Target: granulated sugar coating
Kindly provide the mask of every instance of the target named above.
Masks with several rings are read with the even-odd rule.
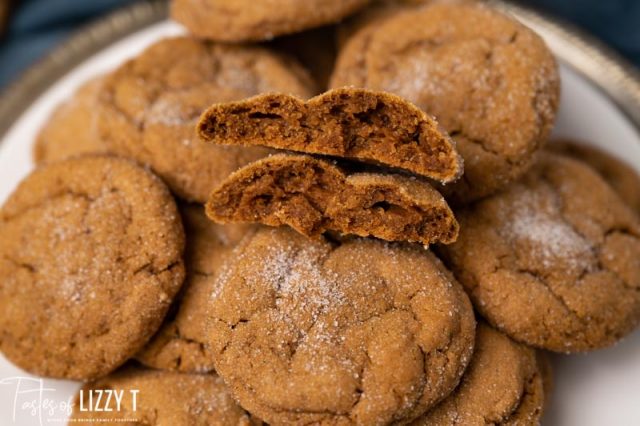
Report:
[[[533,162],[533,155],[546,141],[554,121],[559,99],[559,78],[555,60],[540,37],[518,22],[484,5],[473,2],[459,4],[436,2],[422,7],[390,12],[387,18],[374,20],[358,29],[346,42],[338,57],[330,87],[353,86],[393,92],[409,100],[437,119],[457,143],[457,147],[465,162],[465,173],[459,182],[444,187],[445,195],[459,202],[467,202],[490,194],[525,173]]]
[[[535,350],[514,342],[504,335],[483,323],[478,323],[474,353],[468,368],[462,378],[460,384],[452,394],[422,417],[410,424],[414,426],[446,426],[525,425],[539,425],[542,417],[546,391],[543,367]]]
[[[246,235],[255,231],[256,225],[220,225],[208,220],[201,205],[191,204],[181,206],[181,214],[185,228],[187,244],[185,258],[187,272],[185,282],[169,313],[159,331],[135,357],[148,367],[191,373],[203,373],[213,371],[213,360],[207,344],[206,327],[206,312],[209,301],[209,296],[227,258],[235,247]]]
[[[215,375],[203,374],[184,374],[172,372],[151,370],[133,366],[128,366],[108,376],[87,384],[82,389],[82,404],[86,410],[92,402],[96,403],[97,393],[91,394],[92,390],[112,389],[122,394],[119,408],[114,397],[107,401],[107,395],[103,394],[99,407],[110,410],[80,412],[80,393],[76,395],[71,424],[90,425],[111,423],[118,424],[153,425],[197,425],[220,426],[242,426],[259,425],[263,423],[253,417],[235,402],[223,381]]]
[[[50,164],[35,171],[22,182],[3,207],[0,215],[0,349],[12,362],[31,373],[60,378],[89,379],[107,374],[137,352],[158,328],[184,278],[182,255],[184,240],[182,225],[173,199],[164,184],[155,176],[127,160],[103,156],[87,156]]]
[[[415,246],[383,243],[377,240],[353,239],[335,245],[324,239],[311,240],[285,228],[261,230],[235,248],[234,262],[227,264],[212,295],[209,315],[211,346],[217,371],[244,407],[269,423],[328,424],[384,424],[396,421],[408,421],[422,414],[454,389],[470,358],[473,347],[475,321],[468,299],[451,275],[430,252]]]
[[[637,216],[595,171],[584,164],[565,157],[543,153],[539,162],[521,181],[510,185],[508,189],[459,212],[461,232],[457,243],[441,248],[445,260],[468,290],[477,310],[495,326],[517,340],[549,350],[567,352],[586,351],[611,345],[632,330],[640,320],[640,221]]]
[[[298,64],[265,48],[211,44],[187,37],[178,37],[159,41],[106,77],[98,98],[97,123],[99,134],[110,151],[148,165],[163,178],[174,193],[187,200],[204,202],[210,190],[225,177],[242,165],[267,155],[268,150],[261,148],[218,147],[205,144],[196,137],[194,127],[202,111],[213,103],[237,100],[270,91],[289,93],[306,98],[314,92],[310,78]]]

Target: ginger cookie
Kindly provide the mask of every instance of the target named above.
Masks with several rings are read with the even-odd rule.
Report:
[[[402,96],[435,117],[456,141],[458,149],[465,161],[465,174],[456,184],[444,187],[445,196],[459,203],[473,200],[492,193],[524,174],[533,163],[534,155],[546,142],[554,121],[559,99],[559,77],[556,62],[541,38],[520,23],[484,5],[469,3],[436,3],[391,14],[388,19],[377,20],[355,32],[339,53],[330,87],[352,86],[388,91]]]
[[[516,340],[548,350],[564,352],[587,351],[612,345],[636,327],[640,319],[640,219],[595,171],[584,164],[566,157],[543,153],[537,166],[520,181],[511,185],[505,191],[481,201],[458,213],[461,234],[456,244],[440,247],[447,263],[467,290],[476,308],[491,324]]]
[[[6,202],[0,213],[0,350],[16,365],[34,374],[58,378],[92,379],[109,373],[135,354],[157,330],[184,278],[182,255],[184,240],[182,224],[173,199],[165,185],[156,176],[127,160],[104,156],[82,156],[40,167],[24,180]]]
[[[479,425],[536,425],[540,423],[545,401],[544,375],[535,350],[513,341],[501,333],[482,323],[478,323],[474,353],[470,363],[455,391],[442,402],[419,419],[413,422],[412,426],[428,425],[432,426]]]
[[[429,251],[408,244],[392,244],[370,239],[350,239],[338,244],[323,239],[311,240],[285,228],[263,228],[238,246],[220,278],[210,300],[210,335],[216,370],[229,386],[241,405],[270,424],[384,424],[409,421],[421,415],[445,397],[455,388],[472,354],[474,341],[475,319],[467,296],[451,275]]]
[[[253,417],[234,401],[227,387],[218,376],[207,374],[182,374],[174,372],[150,370],[130,365],[120,370],[83,386],[76,396],[70,424],[93,425],[107,423],[120,423],[140,425],[181,425],[242,426],[261,425],[262,422]]]
[[[436,121],[410,103],[392,94],[352,88],[331,90],[305,102],[298,98],[284,94],[264,94],[239,102],[215,104],[204,112],[198,124],[198,132],[202,140],[219,144],[242,145],[258,145],[307,153],[329,155],[376,163],[405,170],[446,183],[458,179],[463,171],[463,163],[455,148],[455,143]]]
[[[37,136],[33,151],[34,160],[38,164],[60,160],[86,153],[103,153],[107,151],[97,132],[95,123],[98,94],[102,84],[102,75],[89,81],[81,86],[71,98],[56,108]]]
[[[192,373],[204,373],[213,371],[212,356],[207,346],[206,323],[206,311],[215,280],[228,256],[237,243],[248,234],[255,230],[255,226],[242,224],[232,225],[219,225],[206,218],[202,205],[184,205],[181,210],[187,240],[185,258],[187,275],[183,287],[163,325],[158,332],[136,357],[140,362],[152,368]]]
[[[195,123],[204,109],[213,103],[237,100],[265,92],[276,91],[307,97],[313,93],[311,80],[298,64],[265,48],[212,44],[185,37],[160,40],[106,78],[99,99],[100,112],[97,122],[101,136],[111,151],[129,157],[149,166],[162,177],[174,193],[186,200],[204,202],[211,188],[239,167],[264,156],[268,153],[267,149],[211,146],[199,141],[194,132]]]
[[[305,30],[337,22],[365,6],[371,0],[262,0],[258,2],[247,0],[173,0],[171,8],[171,17],[186,27],[190,32],[199,37],[224,42],[237,42],[269,40],[277,36],[295,33]]]
[[[207,215],[214,221],[222,223],[255,222],[273,226],[288,225],[306,236],[316,236],[326,231],[336,231],[340,233],[375,237],[390,241],[402,241],[419,242],[425,245],[436,242],[448,244],[456,240],[459,228],[453,213],[440,193],[427,183],[403,176],[374,173],[348,173],[330,162],[305,155],[277,154],[247,165],[233,174],[212,192],[206,206]]]
[[[567,140],[557,140],[552,142],[549,146],[549,150],[563,154],[567,156],[575,158],[586,163],[598,172],[623,199],[626,203],[636,211],[640,213],[640,177],[636,171],[623,161],[618,159],[602,150],[585,144]]]

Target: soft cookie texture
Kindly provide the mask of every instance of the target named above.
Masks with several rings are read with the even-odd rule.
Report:
[[[96,110],[98,94],[102,86],[102,76],[93,79],[82,85],[70,99],[56,108],[40,131],[36,139],[33,152],[34,161],[38,164],[60,160],[86,153],[103,153],[108,150],[99,137],[96,126]]]
[[[440,247],[447,263],[468,291],[477,310],[493,325],[515,339],[528,344],[553,351],[572,352],[591,350],[611,345],[636,327],[640,319],[640,219],[595,171],[584,164],[568,158],[544,153],[539,164],[520,181],[511,185],[508,189],[459,212],[460,236],[456,244]]]
[[[415,426],[448,426],[463,425],[468,426],[503,425],[539,425],[544,407],[546,390],[544,372],[535,350],[514,342],[506,336],[484,324],[478,324],[474,353],[470,363],[457,389],[441,403],[410,425]]]
[[[236,247],[234,262],[228,264],[210,298],[210,335],[216,370],[229,386],[241,405],[270,424],[383,424],[411,421],[439,402],[455,388],[472,354],[474,339],[475,320],[468,298],[452,276],[430,252],[415,246],[385,243],[376,240],[352,239],[337,245],[325,240],[310,240],[285,228],[264,228]]]
[[[200,373],[211,372],[214,368],[211,354],[207,345],[206,324],[206,312],[209,301],[209,295],[224,263],[237,243],[248,234],[255,230],[256,226],[243,224],[229,225],[218,225],[207,218],[201,205],[192,204],[181,207],[187,242],[185,257],[187,275],[183,287],[163,325],[154,337],[136,357],[142,363],[153,368],[184,372]]]
[[[265,48],[212,44],[185,37],[160,40],[106,78],[99,97],[98,130],[106,145],[115,153],[132,158],[151,167],[178,196],[187,200],[204,202],[211,188],[240,166],[264,156],[268,153],[267,149],[212,146],[199,141],[194,132],[194,126],[203,110],[214,102],[223,102],[241,99],[265,92],[277,91],[309,98],[313,92],[310,79],[298,64]]]
[[[558,140],[552,142],[549,146],[549,150],[563,154],[577,159],[586,163],[597,171],[623,199],[625,202],[637,212],[640,213],[640,175],[630,166],[621,160],[595,147],[589,146],[582,142],[567,140]]]
[[[53,377],[76,379],[89,379],[105,375],[116,368],[137,352],[158,328],[184,278],[182,255],[184,240],[182,225],[174,201],[166,187],[157,177],[127,160],[101,156],[86,156],[49,164],[36,170],[22,182],[0,211],[0,349],[12,362],[31,373]]]
[[[268,40],[280,35],[295,33],[303,30],[337,22],[366,5],[371,0],[262,0],[258,1],[246,0],[173,0],[171,8],[172,18],[183,24],[196,36],[224,42],[235,42]]]
[[[354,86],[396,93],[436,117],[457,143],[457,147],[465,162],[465,174],[456,184],[444,187],[445,195],[459,203],[470,201],[492,193],[524,174],[533,163],[534,155],[545,143],[553,124],[559,100],[559,78],[555,60],[540,37],[516,21],[484,5],[471,3],[436,3],[391,14],[387,19],[376,20],[356,31],[345,44],[339,54],[330,87]]]
[[[218,222],[257,222],[273,226],[288,225],[304,235],[315,236],[329,230],[362,236],[372,236],[389,241],[404,241],[419,242],[426,245],[434,242],[451,243],[457,238],[459,226],[451,210],[442,196],[427,183],[403,176],[374,173],[358,173],[348,174],[337,166],[327,161],[304,155],[277,154],[248,165],[229,176],[211,195],[206,205],[208,217]]]
[[[214,105],[204,112],[198,124],[198,131],[201,139],[219,144],[244,145],[257,145],[308,153],[336,156],[371,162],[405,170],[446,183],[456,180],[463,172],[462,160],[455,149],[455,144],[446,132],[438,126],[437,122],[412,104],[392,94],[352,88],[331,90],[306,102],[298,98],[283,94],[265,94],[244,101]]]
[[[106,377],[86,384],[76,396],[70,424],[90,425],[111,423],[133,425],[163,425],[182,426],[197,425],[220,426],[242,426],[261,425],[262,422],[254,418],[234,401],[228,389],[221,379],[215,375],[193,374],[181,374],[173,372],[151,370],[133,366],[128,366]],[[114,397],[109,398],[103,390],[113,390],[122,394],[119,405]],[[105,410],[80,411],[81,405],[86,410],[92,407],[92,403]],[[99,391],[103,391],[99,403],[97,400]]]

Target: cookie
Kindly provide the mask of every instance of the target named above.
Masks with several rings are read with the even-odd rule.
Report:
[[[262,423],[248,413],[234,401],[223,381],[215,375],[201,374],[181,374],[173,372],[151,370],[133,366],[128,366],[99,380],[85,384],[76,395],[70,424],[93,425],[100,423],[124,423],[134,425],[186,425],[239,426],[261,425]]]
[[[612,345],[636,327],[640,319],[640,219],[595,171],[584,164],[566,157],[543,154],[539,164],[520,181],[509,186],[507,190],[481,201],[457,214],[460,225],[460,237],[454,245],[440,247],[446,261],[469,293],[476,308],[490,323],[516,340],[548,350],[564,352],[587,351]]]
[[[102,84],[102,77],[97,77],[82,85],[70,99],[56,108],[40,131],[36,139],[33,151],[33,158],[37,164],[55,161],[86,153],[103,153],[107,151],[97,132],[95,123],[98,94]]]
[[[450,396],[426,414],[411,424],[413,426],[437,426],[474,425],[483,426],[488,424],[497,425],[540,425],[545,399],[544,375],[535,350],[516,343],[501,333],[484,324],[480,323],[477,328],[475,348],[473,356],[460,384]]]
[[[171,8],[171,17],[186,27],[190,32],[199,37],[224,42],[237,42],[269,40],[277,36],[299,32],[304,30],[337,22],[366,5],[371,0],[263,0],[259,2],[247,0],[235,0],[231,2],[223,0],[173,0]]]
[[[325,240],[310,240],[285,228],[264,228],[235,248],[234,262],[228,263],[212,295],[210,307],[210,335],[216,370],[229,386],[241,405],[270,424],[384,424],[408,421],[421,415],[453,390],[467,365],[473,350],[475,322],[471,306],[465,294],[450,274],[430,252],[416,246],[385,243],[369,239],[351,239],[339,245]]]
[[[206,311],[210,294],[216,279],[227,257],[238,242],[256,228],[251,225],[222,225],[216,224],[207,218],[201,205],[184,205],[181,210],[187,241],[185,257],[187,275],[180,294],[174,304],[173,308],[158,332],[136,357],[143,364],[152,368],[192,373],[204,373],[213,371],[212,355],[207,345],[206,326]]]
[[[265,94],[239,102],[215,104],[203,113],[197,127],[200,139],[218,144],[245,145],[256,145],[315,154],[329,155],[376,163],[402,169],[443,182],[451,182],[459,178],[463,170],[463,163],[455,148],[455,144],[446,132],[439,127],[437,122],[410,103],[394,95],[360,89],[346,88],[330,91],[306,101],[284,94]]]
[[[636,211],[640,213],[640,177],[636,171],[623,161],[597,148],[589,146],[583,143],[567,140],[558,140],[552,142],[549,146],[549,150],[563,154],[577,159],[586,163],[597,171],[622,198],[631,207]]]
[[[405,98],[435,117],[456,141],[458,149],[465,161],[465,174],[456,184],[444,187],[445,196],[457,203],[465,203],[493,193],[526,172],[534,162],[534,155],[545,143],[554,122],[559,98],[559,76],[555,60],[540,37],[516,21],[482,4],[470,3],[435,3],[419,8],[414,8],[391,14],[388,19],[377,20],[357,31],[346,43],[339,53],[330,87],[353,86],[392,92]]]
[[[204,202],[211,188],[239,167],[266,155],[268,151],[261,148],[220,147],[204,144],[195,135],[194,126],[203,110],[214,102],[223,102],[241,99],[265,92],[276,91],[307,97],[313,93],[309,78],[299,65],[267,49],[256,47],[220,45],[181,37],[159,41],[107,77],[99,97],[98,129],[106,145],[115,153],[132,158],[149,166],[162,177],[174,193],[187,200]]]
[[[105,375],[116,368],[137,352],[158,328],[184,278],[182,254],[184,243],[183,229],[174,201],[166,187],[157,177],[127,160],[104,156],[84,156],[49,164],[39,168],[24,180],[6,202],[0,213],[0,348],[6,357],[18,366],[34,374],[58,378],[89,379]]]
[[[304,155],[278,154],[245,166],[233,174],[212,192],[206,206],[207,215],[214,221],[222,223],[255,222],[273,226],[288,225],[306,236],[317,236],[326,231],[375,237],[390,241],[402,241],[419,242],[425,245],[436,242],[451,243],[457,238],[459,227],[453,213],[440,193],[426,183],[403,176],[374,173],[348,173],[327,161]]]

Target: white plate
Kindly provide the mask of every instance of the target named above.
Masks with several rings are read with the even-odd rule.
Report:
[[[615,347],[586,355],[554,356],[555,388],[544,422],[548,425],[640,425],[640,331],[637,331]],[[74,69],[44,93],[15,123],[0,143],[0,205],[23,177],[32,169],[31,150],[35,134],[55,106],[72,94],[77,87],[92,76],[108,71],[160,38],[181,33],[182,29],[176,24],[162,22],[125,38],[97,54]],[[580,138],[605,149],[635,167],[640,173],[640,135],[630,120],[594,85],[566,65],[562,64],[562,98],[555,135]],[[23,425],[64,424],[66,420],[66,407],[78,387],[78,383],[45,379],[41,380],[18,369],[0,355],[0,425]]]

